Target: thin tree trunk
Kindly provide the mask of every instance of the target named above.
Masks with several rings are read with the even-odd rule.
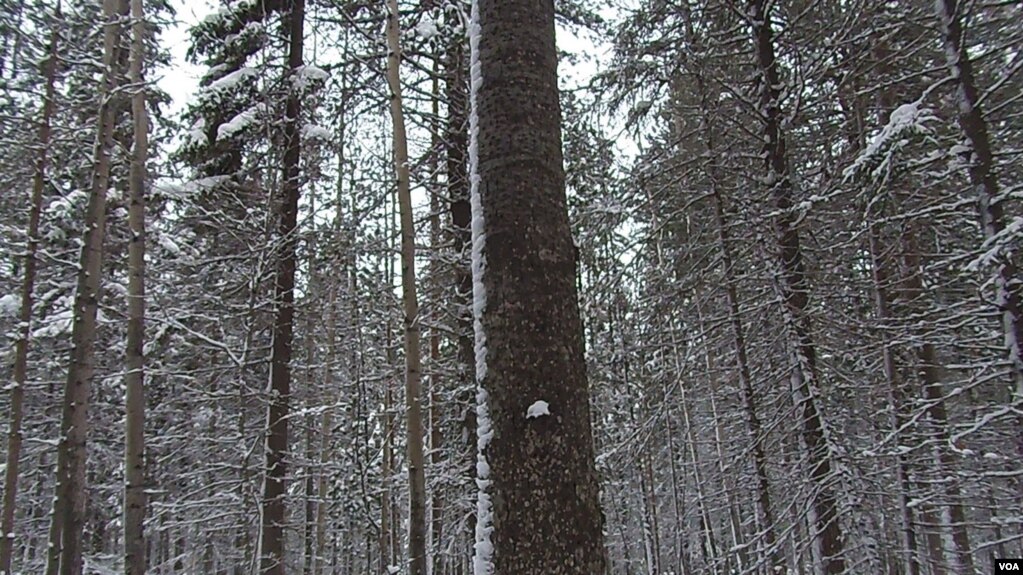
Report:
[[[144,440],[145,416],[144,366],[145,314],[145,193],[148,146],[148,117],[146,107],[146,93],[143,76],[146,25],[143,9],[143,0],[131,0],[132,38],[129,71],[129,80],[134,90],[131,103],[133,121],[134,147],[130,170],[128,293],[128,308],[125,386],[125,476],[123,535],[124,539],[124,567],[126,575],[144,575],[147,566],[144,522],[146,511]]]
[[[18,338],[15,345],[15,358],[13,372],[13,384],[11,388],[6,463],[4,470],[4,488],[2,518],[0,529],[0,573],[10,573],[14,546],[15,520],[22,440],[22,426],[24,415],[24,388],[27,382],[27,368],[36,272],[43,190],[46,182],[53,117],[56,105],[55,98],[59,34],[58,27],[61,20],[61,6],[59,0],[53,15],[54,22],[51,32],[48,58],[45,64],[46,84],[37,140],[39,149],[33,177],[22,285]]]
[[[679,477],[681,473],[678,469],[677,454],[672,423],[671,411],[665,419],[668,445],[669,464],[676,535],[675,540],[676,564],[674,569],[684,574],[690,572],[691,568],[689,564],[689,544],[688,533],[684,521],[684,516],[682,512],[682,496]]]
[[[966,155],[970,183],[977,196],[977,208],[986,243],[991,243],[991,249],[997,250],[994,260],[995,268],[996,304],[1001,312],[1006,352],[1010,361],[1013,384],[1011,404],[1016,414],[1016,448],[1018,457],[1023,458],[1023,342],[1023,287],[1011,253],[1011,247],[997,245],[1009,243],[1009,239],[1000,237],[1006,230],[1000,185],[997,175],[993,149],[973,70],[973,65],[964,40],[963,5],[957,0],[935,0],[934,4],[942,29],[948,68],[957,83],[958,93],[958,123],[970,146],[970,150]],[[969,551],[964,524],[956,542],[963,568],[973,571],[974,567],[972,555]],[[1016,479],[1017,496],[1023,500],[1023,479]],[[953,515],[953,523],[960,523]]]
[[[329,484],[326,470],[331,458],[332,435],[335,405],[323,412],[321,419],[321,438],[319,451],[320,467],[317,483],[316,538],[316,554],[313,566],[313,575],[322,575],[325,571],[325,563],[328,537],[327,532]],[[324,376],[328,397],[335,397],[334,378],[334,370],[338,360],[337,341],[337,307],[338,281],[330,281],[328,290],[327,335],[327,365]],[[344,147],[347,125],[344,111],[347,107],[342,99],[341,110],[337,125],[338,151],[338,177],[335,200],[337,213],[333,223],[332,233],[335,238],[343,238],[342,220],[344,169],[345,160]],[[333,256],[335,265],[340,266],[340,272],[337,277],[347,282],[350,277],[349,263],[350,255],[342,252]],[[350,242],[347,246],[349,250],[353,249]]]
[[[737,550],[736,555],[738,562],[736,566],[737,570],[742,571],[748,563],[748,558],[734,495],[734,481],[730,481],[726,469],[720,418],[718,413],[716,396],[718,392],[718,383],[713,371],[713,359],[709,345],[704,347],[705,369],[710,386],[709,393],[717,465],[722,487],[728,507],[729,526],[732,548]],[[698,293],[695,297],[696,301],[697,320],[702,334],[707,337],[708,333],[699,299]]]
[[[710,112],[708,89],[702,71],[695,73],[695,83],[700,107],[701,129],[707,154],[706,172],[710,183],[717,230],[717,238],[725,281],[728,310],[728,320],[732,333],[732,340],[744,411],[751,440],[757,491],[756,501],[758,518],[763,528],[763,544],[768,556],[770,569],[783,566],[783,562],[776,544],[774,521],[771,507],[767,466],[762,426],[756,411],[756,400],[749,363],[740,309],[734,260],[729,229],[725,211],[725,200],[719,186],[720,174],[713,127],[709,120]],[[685,29],[687,40],[699,49],[702,38],[695,33],[689,6],[684,4]]]
[[[937,467],[943,474],[954,476],[951,471],[958,467],[957,461],[948,450],[949,438],[948,432],[949,422],[940,372],[942,367],[934,344],[926,340],[926,333],[916,333],[917,337],[922,343],[916,347],[917,362],[917,375],[920,381],[924,398],[928,404],[926,414],[933,438]],[[957,483],[954,478],[945,488],[949,499],[948,510],[951,522],[952,539],[960,566],[965,573],[974,573],[973,560],[962,495]],[[925,293],[920,271],[921,263],[914,232],[910,230],[903,233],[905,276],[902,280],[899,295],[907,302],[917,301]]]
[[[693,429],[684,385],[680,385],[681,396],[680,401],[683,414],[683,423],[686,429],[687,441],[690,457],[693,464],[698,513],[701,537],[703,544],[705,565],[706,569],[714,569],[714,565],[719,559],[719,555],[717,539],[711,519],[706,507],[706,500],[703,488],[705,484],[699,466],[700,457],[696,449],[697,441]]]
[[[309,252],[307,257],[308,273],[306,324],[304,339],[306,356],[305,361],[305,378],[307,390],[307,408],[313,409],[324,396],[324,389],[317,385],[317,374],[314,365],[316,358],[316,324],[314,319],[322,316],[322,305],[318,305],[320,301],[320,279],[318,271],[321,263],[317,257],[318,251],[318,231],[315,220],[316,211],[315,194],[311,194],[309,198],[310,229]],[[303,553],[302,574],[308,575],[312,573],[316,548],[316,516],[318,492],[317,485],[317,467],[316,462],[319,451],[314,437],[317,419],[311,412],[306,418],[305,440],[306,460],[306,473],[304,489],[305,505],[305,518],[303,532]],[[329,373],[329,365],[325,372]]]
[[[605,573],[606,563],[585,366],[583,334],[576,285],[576,260],[567,208],[562,150],[553,0],[477,0],[473,5],[470,33],[472,52],[472,116],[470,153],[472,170],[473,266],[477,375],[479,382],[479,495],[476,555],[477,575],[492,567],[494,575],[591,575]]]
[[[274,289],[275,312],[271,358],[270,397],[267,413],[267,428],[266,463],[262,499],[262,519],[260,541],[260,572],[264,575],[284,575],[285,571],[286,468],[288,449],[288,419],[291,394],[291,361],[294,325],[294,295],[296,263],[298,201],[300,190],[300,168],[301,152],[300,129],[301,96],[293,86],[287,98],[284,122],[284,147],[281,193],[282,199],[279,209],[278,238],[280,245]],[[289,75],[294,76],[303,65],[304,0],[290,0],[286,20],[289,31]]]
[[[106,199],[110,174],[110,151],[113,145],[113,131],[119,100],[114,92],[117,84],[117,43],[120,31],[121,2],[117,0],[103,0],[104,34],[103,79],[98,88],[100,101],[97,132],[93,150],[93,165],[89,200],[84,223],[84,237],[79,262],[73,312],[72,345],[63,401],[60,443],[58,449],[57,484],[49,532],[49,547],[46,575],[81,575],[83,566],[81,542],[85,519],[87,487],[86,482],[88,415],[91,382],[94,372],[94,352],[96,336],[98,302],[100,294],[106,215]]]
[[[317,499],[316,478],[315,480],[316,468],[315,461],[317,453],[314,441],[315,417],[310,415],[307,419],[306,438],[306,475],[304,483],[305,513],[303,529],[303,553],[302,574],[311,575],[313,568],[314,556],[316,552],[315,534]],[[310,401],[309,408],[314,407]]]
[[[734,261],[722,197],[717,186],[713,184],[716,170],[712,166],[711,171],[713,199],[718,233],[718,243],[721,254],[728,308],[728,320],[732,333],[732,340],[739,379],[741,398],[752,447],[753,460],[756,482],[756,502],[758,519],[762,528],[763,547],[767,553],[770,569],[784,565],[776,540],[774,518],[771,505],[764,433],[756,408],[757,402],[750,369],[735,277]],[[716,164],[713,147],[707,133],[708,150],[712,164]]]
[[[440,276],[439,263],[439,256],[441,248],[441,227],[440,223],[441,201],[439,175],[439,156],[442,145],[440,122],[440,99],[439,58],[434,63],[431,85],[431,152],[429,157],[430,189],[430,215],[431,271],[434,278]],[[441,354],[440,350],[441,338],[440,331],[435,327],[430,330],[430,363],[432,367],[429,392],[429,444],[430,462],[433,473],[438,473],[441,463],[441,447],[443,439],[441,430],[440,369]],[[444,496],[441,484],[435,481],[431,497],[431,522],[430,543],[432,556],[430,575],[443,575],[443,557],[442,550]],[[439,294],[435,291],[435,310],[439,307],[440,299]],[[439,313],[434,311],[434,321],[439,322]]]
[[[416,288],[415,261],[415,233],[410,189],[408,152],[401,94],[400,71],[401,54],[399,13],[397,0],[388,0],[387,41],[388,45],[387,78],[390,91],[390,110],[393,127],[393,149],[397,182],[397,191],[400,215],[401,241],[402,295],[404,307],[405,384],[409,497],[409,558],[411,575],[427,575],[427,551],[426,498],[422,408],[420,329],[419,309]]]
[[[942,29],[948,68],[958,85],[959,126],[969,142],[971,150],[968,159],[968,171],[970,182],[977,195],[977,206],[985,238],[989,242],[1006,241],[1000,237],[1005,228],[1004,215],[990,138],[973,72],[973,66],[965,45],[961,8],[958,0],[936,0],[934,4]],[[997,273],[996,278],[997,304],[1002,314],[1006,350],[1010,360],[1015,384],[1014,402],[1017,406],[1023,403],[1023,306],[1017,269],[1005,249],[996,258]],[[1023,428],[1017,442],[1020,455],[1023,455]],[[972,571],[972,563],[966,566]]]
[[[392,445],[394,430],[393,404],[391,383],[388,379],[384,400],[384,421],[381,472],[382,480],[380,503],[381,514],[380,519],[379,545],[380,555],[380,574],[385,575],[390,575],[390,568],[393,563],[394,558],[392,554],[391,502],[392,498],[391,487],[392,464],[393,460]],[[392,365],[391,357],[388,357],[387,365]],[[390,325],[388,325],[388,334],[390,334]],[[389,336],[386,341],[392,341]],[[389,350],[388,356],[392,355]]]
[[[644,464],[645,468],[643,472],[645,476],[648,488],[646,497],[649,516],[650,520],[652,553],[654,573],[661,573],[662,569],[661,560],[660,528],[659,524],[657,495],[652,463],[648,453],[644,458]]]
[[[908,463],[905,454],[899,453],[896,457],[896,476],[900,486],[899,502],[902,525],[901,534],[902,546],[905,554],[902,561],[907,575],[920,575],[920,564],[917,549],[917,539],[913,518],[913,512],[909,504],[910,488]],[[877,317],[882,324],[882,333],[885,328],[883,324],[891,319],[891,298],[888,292],[891,275],[888,271],[888,266],[882,253],[880,235],[876,225],[871,225],[869,235]],[[892,345],[886,336],[882,336],[883,367],[891,403],[893,429],[897,430],[902,429],[906,421],[904,410],[906,401],[903,385],[899,380]]]
[[[328,406],[321,415],[319,455],[320,466],[317,477],[317,488],[315,540],[315,555],[312,568],[313,575],[320,575],[324,572],[327,537],[327,526],[329,486],[327,468],[330,458],[334,406]],[[327,320],[327,367],[325,371],[325,378],[328,397],[336,397],[333,393],[333,371],[337,358],[337,324],[336,301],[337,285],[332,281],[329,288]],[[342,278],[347,275],[346,265],[342,264]],[[340,237],[339,231],[335,225],[335,237]]]
[[[815,537],[819,543],[824,570],[827,575],[839,575],[845,571],[845,563],[832,466],[822,417],[819,411],[816,353],[808,319],[809,288],[803,261],[797,220],[794,213],[793,186],[790,174],[780,106],[782,87],[774,46],[774,36],[768,7],[774,5],[766,0],[752,0],[750,18],[753,29],[759,75],[759,113],[763,122],[765,178],[776,212],[775,228],[781,276],[777,286],[782,296],[792,358],[791,381],[797,409],[801,410],[802,436],[806,447],[811,482]]]
[[[453,252],[457,262],[454,269],[451,301],[456,305],[456,350],[457,380],[454,404],[463,412],[462,423],[465,442],[460,444],[459,465],[467,485],[475,485],[476,469],[476,441],[477,435],[475,401],[476,384],[473,333],[473,317],[470,303],[473,287],[469,255],[472,249],[470,191],[467,162],[468,152],[468,128],[469,108],[464,38],[455,38],[450,44],[446,55],[445,88],[448,112],[445,139],[447,190],[451,219]],[[473,539],[476,527],[476,509],[474,505],[469,510],[465,531],[469,540]]]
[[[659,571],[651,508],[649,480],[647,473],[647,457],[641,453],[638,472],[640,484],[640,493],[642,512],[641,517],[644,549],[645,571],[646,575],[656,575]]]

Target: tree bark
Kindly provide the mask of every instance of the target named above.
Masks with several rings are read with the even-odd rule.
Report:
[[[333,412],[335,406],[331,406],[321,414],[319,456],[319,470],[317,474],[316,502],[315,548],[312,569],[312,575],[320,575],[324,572],[327,540],[327,524],[329,509],[328,505],[329,487],[328,474],[326,470],[331,458],[331,437],[333,426]],[[336,397],[333,393],[333,370],[337,357],[337,334],[336,301],[337,285],[332,281],[328,289],[327,336],[328,351],[325,378],[328,397]],[[340,237],[338,227],[335,226],[335,237]],[[342,263],[342,279],[346,274],[345,267]]]
[[[45,65],[46,84],[37,140],[39,148],[33,176],[27,230],[27,239],[22,282],[18,338],[15,344],[15,358],[13,372],[13,385],[11,389],[6,464],[4,470],[4,488],[2,518],[0,522],[0,573],[10,573],[15,539],[15,520],[22,440],[22,425],[24,417],[24,388],[27,382],[28,356],[36,273],[43,191],[46,182],[52,127],[52,119],[56,108],[55,96],[59,35],[58,26],[61,21],[61,6],[58,2],[53,15],[54,22],[51,31],[48,58]]]
[[[470,151],[473,185],[474,276],[477,376],[480,382],[479,461],[480,511],[476,548],[477,575],[483,575],[492,565],[494,575],[588,575],[604,573],[606,565],[585,368],[583,335],[576,288],[576,266],[566,202],[562,153],[553,0],[476,0],[471,23],[473,116]]]
[[[300,190],[300,166],[301,152],[300,129],[301,96],[293,85],[286,101],[283,133],[285,146],[282,169],[281,202],[279,209],[278,238],[280,244],[274,288],[275,311],[271,357],[270,396],[267,412],[267,428],[266,461],[262,500],[262,511],[260,543],[260,572],[264,575],[284,575],[285,571],[286,468],[288,449],[288,419],[291,394],[291,362],[294,326],[294,295],[296,264],[298,202]],[[291,0],[285,19],[289,34],[289,81],[303,65],[304,0]]]
[[[393,450],[392,445],[394,432],[393,401],[392,396],[391,383],[388,378],[384,395],[383,437],[381,471],[382,481],[380,497],[379,560],[379,570],[382,575],[390,575],[390,567],[395,559],[392,542],[394,538],[391,525],[391,506],[392,498],[391,481],[393,458]],[[392,365],[390,350],[387,365]],[[388,336],[392,332],[388,325]],[[386,341],[392,341],[389,336]],[[387,285],[394,285],[388,281]]]
[[[420,327],[419,308],[416,290],[415,257],[415,232],[412,209],[408,152],[401,93],[400,74],[401,57],[399,12],[397,0],[388,0],[387,42],[388,46],[387,79],[390,92],[390,111],[393,127],[393,152],[397,177],[397,192],[400,216],[402,297],[404,306],[405,385],[409,495],[409,547],[410,575],[427,575],[427,538],[424,439],[422,411]]]
[[[84,224],[84,237],[79,259],[75,297],[73,304],[72,347],[64,392],[54,505],[49,531],[49,544],[46,575],[81,575],[83,566],[81,541],[85,519],[87,489],[86,480],[88,417],[91,382],[94,372],[94,351],[96,340],[97,314],[101,285],[103,251],[106,217],[106,199],[110,174],[110,151],[113,145],[114,123],[119,101],[115,91],[118,83],[117,62],[117,43],[121,27],[119,22],[122,4],[119,0],[103,0],[104,28],[103,78],[98,88],[100,104],[97,119],[97,134],[93,149],[93,167],[90,186],[90,194]]]
[[[148,148],[148,120],[143,75],[146,25],[143,9],[143,0],[131,0],[132,38],[129,69],[129,80],[134,90],[131,103],[133,122],[134,147],[130,170],[128,298],[127,346],[125,360],[125,478],[123,530],[124,548],[124,567],[126,575],[143,575],[146,570],[146,547],[144,533],[144,522],[146,511],[144,443],[145,413],[144,370],[145,310],[145,192]]]

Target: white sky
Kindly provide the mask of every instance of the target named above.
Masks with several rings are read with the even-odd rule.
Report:
[[[171,68],[159,70],[158,85],[172,98],[171,113],[175,114],[184,110],[185,105],[198,86],[199,78],[203,72],[202,68],[188,64],[186,56],[189,45],[188,29],[203,19],[212,10],[207,0],[170,0],[170,4],[176,10],[177,24],[164,30],[161,41],[171,51],[172,63]]]

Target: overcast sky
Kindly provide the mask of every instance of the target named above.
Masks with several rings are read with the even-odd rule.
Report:
[[[170,49],[172,60],[172,67],[159,70],[158,85],[173,98],[172,111],[177,112],[183,110],[185,104],[198,87],[198,80],[202,72],[201,68],[187,64],[185,56],[189,45],[188,28],[197,23],[211,11],[208,0],[170,0],[170,4],[176,9],[177,25],[167,28],[162,34],[161,43]]]

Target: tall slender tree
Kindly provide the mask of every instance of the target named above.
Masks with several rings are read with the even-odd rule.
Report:
[[[777,287],[783,304],[791,365],[790,377],[794,404],[800,412],[803,440],[813,487],[812,504],[812,519],[825,571],[828,575],[839,575],[845,571],[842,534],[839,522],[832,457],[819,400],[820,388],[817,353],[808,316],[809,286],[793,198],[793,180],[790,171],[781,104],[783,86],[779,62],[775,53],[775,38],[770,11],[773,3],[763,0],[752,0],[748,14],[752,29],[758,77],[758,113],[762,122],[764,173],[763,180],[776,214],[774,220],[779,272]]]
[[[403,335],[405,358],[405,391],[407,436],[406,441],[409,490],[409,558],[411,575],[427,575],[427,538],[425,464],[423,443],[424,431],[422,411],[420,322],[415,269],[415,232],[411,194],[408,147],[402,100],[400,67],[402,56],[400,41],[400,16],[397,0],[387,0],[387,79],[390,96],[389,106],[392,123],[393,155],[397,180],[397,196],[400,222],[402,299],[404,308]]]
[[[145,340],[145,262],[146,234],[145,219],[148,142],[148,119],[144,78],[146,25],[143,0],[131,0],[130,7],[132,37],[128,78],[132,91],[131,104],[134,145],[132,153],[129,178],[129,208],[128,317],[125,366],[125,476],[123,512],[124,567],[126,575],[144,575],[147,566],[144,527],[146,509],[144,444],[145,440],[144,344]]]
[[[970,183],[975,191],[977,208],[985,241],[1001,251],[995,256],[997,298],[996,303],[1002,319],[1006,352],[1010,361],[1014,384],[1013,402],[1017,407],[1023,404],[1023,295],[1018,270],[1012,258],[1004,252],[1004,245],[1011,240],[1003,236],[1006,228],[1005,215],[992,144],[975,76],[974,65],[965,42],[963,9],[967,5],[956,0],[936,0],[934,4],[942,31],[948,70],[957,85],[958,124],[969,145],[969,150],[965,153]],[[1023,439],[1017,441],[1018,453],[1023,456]],[[1023,416],[1016,417],[1023,435]]]
[[[83,530],[85,521],[87,488],[86,481],[87,444],[91,382],[94,375],[97,316],[101,285],[107,199],[115,118],[121,99],[115,92],[118,86],[118,40],[121,30],[120,17],[123,5],[120,0],[103,0],[103,78],[98,88],[99,108],[88,205],[83,225],[84,237],[79,258],[76,287],[73,306],[72,345],[64,393],[58,452],[57,483],[50,523],[47,575],[80,575],[83,568]]]
[[[31,336],[32,312],[38,260],[39,230],[43,198],[43,192],[47,177],[53,117],[56,105],[55,99],[59,48],[59,29],[61,18],[61,6],[59,2],[54,10],[48,57],[44,65],[46,82],[38,131],[38,155],[32,180],[27,237],[22,280],[18,335],[16,342],[10,405],[2,516],[0,520],[0,573],[10,573],[14,546],[15,518],[23,432],[25,387],[27,380],[29,341]]]
[[[267,410],[267,428],[260,540],[260,572],[265,575],[281,575],[285,574],[286,469],[289,450],[288,421],[291,396],[291,365],[295,310],[294,299],[298,235],[298,207],[301,182],[301,96],[298,87],[303,58],[305,0],[290,0],[284,12],[289,42],[288,65],[288,92],[285,102],[283,134],[284,148],[277,228],[279,245],[274,285],[274,315],[270,378],[270,398]]]

